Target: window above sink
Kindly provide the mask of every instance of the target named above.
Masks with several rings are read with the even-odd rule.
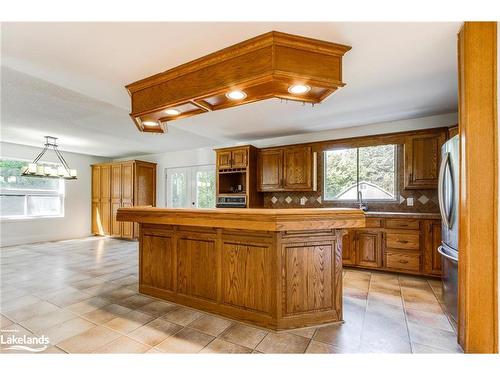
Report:
[[[393,202],[397,200],[398,193],[397,182],[397,144],[392,144],[365,147],[328,150],[324,152],[324,187],[323,192],[325,201],[357,201],[358,192],[362,193],[363,201],[387,201]]]

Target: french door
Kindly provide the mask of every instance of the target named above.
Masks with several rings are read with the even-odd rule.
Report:
[[[211,208],[215,207],[215,196],[216,192],[215,185],[215,165],[208,165],[206,166],[201,166],[174,168],[168,168],[166,171],[166,206],[170,208]]]

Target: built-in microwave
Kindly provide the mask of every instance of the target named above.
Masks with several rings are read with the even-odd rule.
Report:
[[[246,208],[247,206],[247,202],[246,195],[218,195],[217,198],[217,202],[216,207],[219,208]]]

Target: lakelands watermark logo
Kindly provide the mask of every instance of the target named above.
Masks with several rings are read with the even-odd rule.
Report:
[[[14,329],[15,330],[0,330],[0,343],[2,351],[18,351],[37,352],[41,352],[47,349],[48,345],[50,342],[49,338],[44,335],[38,337],[24,334],[19,334],[19,331]]]

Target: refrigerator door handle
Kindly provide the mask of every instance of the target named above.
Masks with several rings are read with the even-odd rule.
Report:
[[[440,254],[445,257],[456,262],[458,262],[458,258],[455,257],[450,254],[447,253],[443,248],[443,246],[439,246],[438,249],[437,249]]]
[[[446,210],[444,199],[444,187],[443,187],[445,180],[445,176],[446,168],[449,162],[449,156],[450,158],[449,152],[446,152],[441,163],[439,171],[438,184],[438,198],[440,211],[443,223],[446,225],[446,228],[451,228],[450,223],[449,216]]]

